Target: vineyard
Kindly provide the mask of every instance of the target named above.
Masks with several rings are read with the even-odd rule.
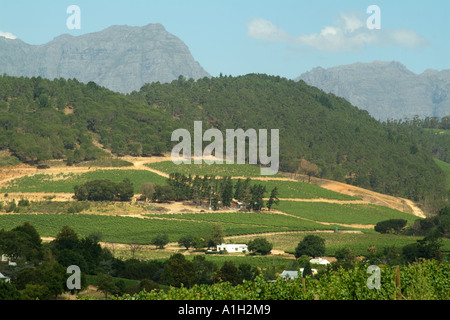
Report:
[[[282,214],[237,212],[233,213],[216,212],[218,213],[196,213],[188,214],[190,213],[178,214],[158,214],[158,217],[171,220],[184,219],[191,221],[220,223],[232,225],[248,225],[281,228],[286,231],[313,231],[319,229],[327,229],[332,230],[334,226],[324,226],[317,223],[300,219]]]
[[[260,167],[244,164],[229,164],[225,165],[215,164],[210,165],[205,163],[201,164],[183,164],[177,165],[170,161],[165,161],[163,162],[159,162],[147,164],[148,167],[168,174],[173,173],[179,173],[187,175],[212,176],[216,176],[221,177],[225,176],[238,177],[261,177]],[[269,176],[273,178],[279,177],[283,178],[284,176],[278,174]]]
[[[0,190],[1,193],[14,192],[33,193],[33,192],[56,193],[74,193],[74,186],[83,184],[89,181],[100,179],[107,179],[117,183],[122,181],[126,178],[130,179],[135,188],[135,192],[137,192],[140,185],[145,182],[152,182],[156,184],[164,185],[167,183],[165,178],[149,171],[139,170],[94,170],[93,171],[79,174],[73,173],[43,174],[38,174],[31,176],[22,177],[14,180]]]
[[[287,201],[282,201],[277,207],[278,210],[302,218],[317,221],[331,223],[354,224],[373,225],[380,221],[397,218],[406,220],[412,223],[418,218],[399,211],[384,207],[366,204],[337,204],[320,202],[318,203],[303,202]]]
[[[180,288],[170,288],[167,292],[154,290],[150,292],[141,292],[135,295],[125,295],[116,299],[125,300],[255,300],[400,300],[450,300],[450,264],[433,261],[421,261],[400,268],[398,281],[395,267],[380,266],[380,289],[369,289],[366,284],[370,275],[367,272],[368,264],[358,264],[351,270],[340,269],[326,273],[316,279],[307,276],[304,285],[301,278],[288,281],[280,279],[274,282],[267,282],[261,276],[254,281],[249,281],[237,286],[232,286],[227,282],[210,285],[196,285],[189,289],[184,287]]]
[[[340,200],[345,201],[358,200],[362,200],[359,198],[350,196],[336,192],[331,191],[320,187],[316,185],[303,182],[295,181],[269,180],[252,180],[251,184],[259,184],[263,185],[266,189],[266,194],[268,197],[270,190],[277,187],[281,198],[310,199],[321,199]]]
[[[69,225],[74,229],[82,236],[87,236],[93,233],[102,233],[102,241],[117,243],[129,243],[150,244],[152,239],[157,235],[162,234],[168,234],[170,242],[176,242],[181,237],[185,235],[205,235],[209,233],[212,227],[213,223],[209,223],[177,219],[146,219],[105,215],[83,214],[64,214],[60,215],[50,214],[30,215],[18,214],[10,215],[0,215],[0,225],[5,229],[11,229],[25,222],[31,223],[42,236],[49,237],[55,237],[64,225]],[[290,229],[281,226],[253,225],[242,223],[222,223],[225,230],[225,235],[238,235],[286,231]],[[293,228],[289,230],[297,230]]]

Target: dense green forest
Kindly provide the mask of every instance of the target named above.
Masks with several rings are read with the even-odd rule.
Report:
[[[23,162],[36,163],[51,159],[66,159],[71,163],[97,159],[107,154],[94,146],[92,137],[96,137],[108,148],[118,155],[149,155],[167,151],[170,134],[174,129],[175,121],[165,116],[163,112],[159,111],[98,86],[92,82],[86,85],[74,80],[66,80],[62,79],[51,81],[40,78],[18,78],[3,76],[0,80],[0,149],[8,149]]]
[[[177,142],[171,142],[171,134],[175,129],[184,128],[192,132],[194,121],[203,120],[203,130],[214,127],[220,129],[280,129],[280,171],[305,173],[304,163],[312,164],[312,175],[345,182],[384,193],[405,197],[438,208],[448,195],[444,174],[433,160],[432,155],[449,162],[447,138],[443,135],[436,135],[420,126],[395,122],[381,123],[370,117],[368,113],[353,106],[345,100],[305,84],[273,76],[252,74],[238,77],[223,76],[216,78],[205,78],[197,81],[181,78],[168,84],[152,83],[127,96],[107,90],[93,83],[84,84],[75,80],[31,78],[0,77],[0,150],[8,150],[21,161],[34,164],[51,159],[66,159],[68,164],[97,159],[106,156],[106,152],[96,147],[94,138],[117,155],[149,156],[168,152]]]
[[[318,166],[315,175],[321,177],[345,182],[388,194],[403,196],[419,202],[432,203],[446,197],[445,176],[433,161],[432,154],[439,154],[442,160],[449,161],[443,154],[448,154],[450,144],[419,127],[397,122],[381,123],[370,117],[368,113],[353,106],[344,99],[323,92],[302,82],[295,82],[283,78],[264,75],[253,74],[239,77],[223,76],[211,79],[207,78],[196,81],[180,78],[170,84],[162,84],[156,83],[145,85],[140,91],[130,94],[133,99],[147,102],[149,106],[163,110],[181,121],[185,128],[192,129],[194,120],[202,119],[205,123],[204,127],[214,127],[223,130],[227,128],[260,129],[280,129],[280,170],[287,172],[302,172],[302,158]]]

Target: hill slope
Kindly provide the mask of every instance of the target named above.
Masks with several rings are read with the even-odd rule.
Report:
[[[172,132],[179,128],[185,128],[192,132],[194,120],[204,120],[203,130],[213,127],[220,129],[280,129],[280,171],[298,172],[302,158],[317,165],[319,169],[314,175],[325,178],[344,182],[379,192],[408,198],[420,202],[441,200],[446,194],[445,177],[428,152],[423,150],[417,139],[395,128],[393,123],[389,126],[380,123],[361,110],[351,105],[347,101],[300,82],[263,75],[248,75],[239,77],[203,78],[197,81],[180,78],[169,84],[156,83],[145,85],[141,91],[128,96],[112,92],[91,82],[86,85],[74,80],[67,81],[63,79],[51,81],[40,78],[27,79],[4,76],[0,77],[0,150],[7,149],[22,161],[34,164],[50,159],[67,159],[69,164],[111,156],[97,147],[96,140],[115,155],[145,156],[169,152],[176,143],[171,141]]]
[[[371,63],[358,63],[325,69],[319,67],[301,75],[296,80],[302,80],[311,85],[344,98],[354,105],[369,112],[374,118],[382,120],[412,118],[417,115],[422,118],[429,117],[442,117],[450,114],[450,69],[439,72],[435,70],[428,70],[421,74],[415,74],[398,62],[386,62],[376,61]]]
[[[442,172],[436,165],[430,155],[423,151],[415,139],[407,135],[401,135],[395,130],[377,121],[366,112],[353,106],[345,100],[300,82],[291,81],[283,78],[255,74],[239,77],[226,77],[188,81],[177,81],[170,84],[150,84],[143,87],[140,92],[132,95],[134,99],[147,102],[149,105],[165,111],[180,120],[184,127],[192,131],[194,120],[204,120],[204,129],[214,127],[223,131],[227,129],[280,129],[280,157],[281,171],[292,172],[299,170],[300,159],[305,159],[319,166],[321,170],[319,177],[346,182],[383,193],[397,195],[420,201],[426,198],[440,198],[445,190],[445,182],[442,176]]]
[[[61,78],[78,80],[86,83],[93,81],[114,91],[125,93],[140,89],[145,83],[156,82],[170,82],[182,75],[188,78],[198,79],[209,75],[193,58],[187,46],[179,39],[165,30],[161,24],[150,24],[144,27],[112,26],[102,31],[75,37],[68,35],[61,35],[45,45],[30,45],[18,40],[12,40],[0,37],[0,74],[7,74],[13,76],[35,77],[39,76],[50,79]]]

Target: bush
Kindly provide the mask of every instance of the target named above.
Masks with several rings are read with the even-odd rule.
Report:
[[[155,185],[155,190],[153,196],[153,200],[159,202],[166,202],[175,200],[175,195],[173,191],[171,186],[163,186],[157,185],[156,187]]]
[[[134,194],[134,190],[133,185],[129,179],[124,179],[121,183],[117,184],[109,180],[105,179],[106,180],[96,180],[90,181],[80,186],[74,186],[75,195],[76,199],[80,201],[86,201],[84,200],[95,201],[130,201],[130,200]]]
[[[29,206],[30,204],[29,200],[25,199],[21,199],[20,201],[19,199],[18,206]]]
[[[311,235],[307,235],[298,245],[295,250],[294,254],[296,258],[300,257],[303,255],[311,256],[313,257],[317,257],[322,256],[325,252],[325,240],[319,237],[320,236]]]
[[[254,253],[258,253],[262,255],[265,255],[270,254],[271,250],[272,250],[273,246],[270,242],[268,242],[266,238],[256,238],[248,243],[248,250]]]
[[[392,219],[383,221],[377,223],[374,229],[378,232],[384,234],[389,233],[393,233],[397,234],[398,233],[406,227],[407,221],[408,220],[400,219]]]
[[[151,182],[146,182],[140,185],[139,191],[141,195],[141,199],[146,201],[152,199],[155,192],[155,184]]]
[[[169,243],[169,238],[167,234],[157,235],[152,241],[152,244],[157,246],[159,249],[163,249],[165,245]]]
[[[90,208],[90,206],[89,202],[85,201],[81,202],[71,204],[67,211],[70,214],[79,213]]]

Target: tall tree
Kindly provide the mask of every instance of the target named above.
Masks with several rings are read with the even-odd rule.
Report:
[[[251,187],[251,189],[250,208],[255,211],[259,211],[263,208],[264,204],[264,195],[266,191],[266,187],[260,184],[256,184]]]
[[[222,201],[222,205],[225,207],[229,207],[230,206],[233,199],[233,184],[231,180],[231,177],[224,177],[222,181],[222,193],[221,197]]]
[[[296,258],[298,258],[304,255],[315,257],[317,257],[322,256],[325,252],[325,240],[322,238],[318,236],[312,235],[307,235],[303,240],[299,242],[295,250],[294,254]]]
[[[269,211],[271,210],[274,204],[277,205],[278,205],[280,201],[278,198],[278,188],[276,187],[274,188],[273,188],[270,195],[269,200],[268,200],[266,205]]]

